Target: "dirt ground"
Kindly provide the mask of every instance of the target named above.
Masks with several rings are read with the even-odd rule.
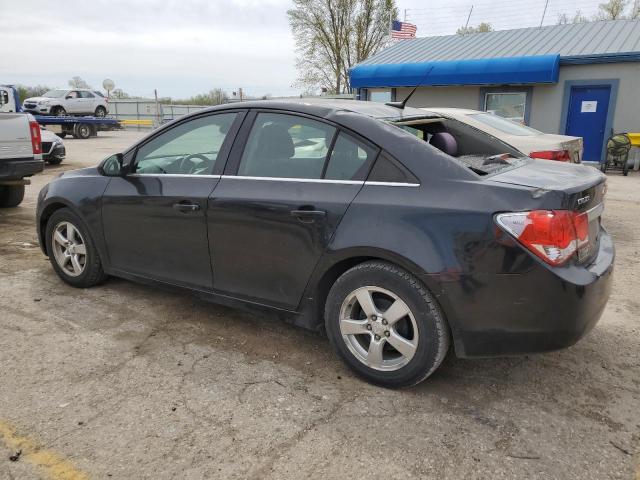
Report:
[[[65,139],[69,158],[59,167],[48,167],[28,188],[26,201],[18,208],[0,210],[0,479],[219,479],[242,478],[269,479],[328,478],[547,479],[639,479],[640,436],[640,173],[632,172],[628,178],[611,172],[604,222],[616,240],[617,256],[614,292],[600,322],[588,336],[572,348],[551,354],[506,359],[460,360],[450,355],[433,377],[413,389],[394,391],[377,388],[355,378],[332,354],[326,339],[275,320],[220,307],[197,299],[115,279],[93,289],[79,290],[60,282],[38,247],[34,223],[36,196],[40,188],[63,170],[88,166],[134,142],[140,132],[105,133],[90,140]],[[21,457],[10,460],[21,449]]]

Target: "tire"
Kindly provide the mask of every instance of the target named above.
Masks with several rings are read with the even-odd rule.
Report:
[[[98,106],[95,111],[95,116],[98,117],[104,117],[107,115],[107,111],[105,107],[101,106]]]
[[[67,113],[63,106],[56,106],[51,109],[51,115],[56,116],[65,116]]]
[[[70,285],[80,288],[87,288],[102,283],[106,278],[98,252],[87,228],[79,216],[66,207],[52,213],[47,223],[45,233],[45,238],[48,255],[53,268],[61,279]],[[71,244],[54,241],[54,234],[58,230],[62,235],[62,239],[68,240]],[[77,245],[84,245],[85,254],[83,255]],[[68,254],[68,260],[64,262],[65,250]],[[76,256],[75,262],[71,257]],[[69,228],[70,224],[72,228],[70,232]]]
[[[602,173],[606,173],[608,164],[606,162],[601,164],[600,169]]]
[[[626,159],[623,164],[622,170],[623,176],[628,176],[629,171],[629,167],[628,162]]]
[[[408,387],[419,383],[434,372],[446,356],[450,343],[449,329],[443,314],[434,297],[416,277],[396,265],[382,261],[370,261],[355,266],[340,276],[329,292],[325,306],[325,326],[330,342],[337,353],[354,372],[371,383],[390,388]],[[360,298],[366,303],[373,298],[373,307],[361,307]],[[392,347],[392,343],[401,346],[404,354]],[[373,320],[365,313],[371,310],[377,318]],[[382,352],[377,358],[374,351]],[[352,321],[340,321],[341,317]],[[398,315],[391,314],[392,308]]]
[[[59,165],[63,160],[62,158],[56,157],[50,157],[47,161],[48,164],[51,165]]]
[[[9,186],[0,186],[0,207],[16,207],[23,201],[25,192],[25,185],[19,185],[15,186],[11,185]]]
[[[76,125],[74,138],[86,139],[90,138],[92,131],[92,129],[90,125],[85,123],[81,123]]]
[[[56,134],[59,138],[64,139],[66,137],[67,133],[65,132],[61,132]]]

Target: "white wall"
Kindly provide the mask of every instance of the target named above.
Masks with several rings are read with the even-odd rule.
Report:
[[[530,126],[548,133],[564,133],[564,125],[560,124],[564,98],[565,82],[571,80],[619,79],[620,83],[616,102],[613,129],[618,132],[623,131],[640,132],[640,63],[627,63],[588,65],[568,65],[560,67],[559,83],[551,85],[534,85],[533,90],[530,117]],[[418,89],[408,103],[409,106],[420,107],[448,107],[478,109],[479,103],[480,87],[426,87]],[[409,88],[397,88],[396,100],[403,100],[412,89]]]

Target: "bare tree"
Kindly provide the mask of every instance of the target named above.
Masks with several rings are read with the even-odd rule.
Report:
[[[596,20],[611,20],[622,19],[626,18],[624,12],[628,4],[628,0],[610,0],[605,3],[599,4],[599,12],[596,16]]]
[[[120,88],[116,88],[110,92],[110,96],[115,99],[126,99],[131,98],[131,96]]]
[[[83,88],[87,89],[91,88],[88,83],[78,76],[73,76],[72,79],[68,81],[68,85],[73,88]]]
[[[394,0],[294,0],[294,7],[288,11],[289,20],[296,42],[298,77],[297,85],[308,91],[323,88],[332,93],[343,93],[349,91],[349,69],[381,49],[388,40],[391,19],[396,17],[397,13]]]
[[[490,32],[494,30],[490,23],[482,22],[477,27],[469,26],[463,26],[457,29],[456,34],[461,35],[476,33]]]
[[[573,17],[569,17],[566,13],[559,14],[557,22],[558,25],[570,24],[584,23],[589,21],[587,17],[583,15],[581,10],[577,9]]]

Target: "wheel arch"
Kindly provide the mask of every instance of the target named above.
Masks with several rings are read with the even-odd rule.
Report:
[[[38,236],[41,249],[44,254],[48,256],[45,235],[46,228],[49,218],[57,211],[64,208],[68,208],[78,215],[81,214],[70,204],[60,199],[55,199],[48,203],[42,210],[39,216],[37,228],[38,228]]]
[[[318,264],[305,292],[300,310],[303,317],[301,320],[302,326],[318,331],[323,328],[325,303],[331,287],[339,277],[351,268],[359,264],[369,261],[383,261],[388,262],[404,269],[418,278],[432,294],[435,299],[439,297],[440,288],[437,283],[429,281],[424,274],[425,272],[416,264],[407,258],[387,250],[373,247],[364,248],[349,248],[344,250],[331,252],[324,255]],[[440,304],[443,312],[446,320],[446,313]]]

